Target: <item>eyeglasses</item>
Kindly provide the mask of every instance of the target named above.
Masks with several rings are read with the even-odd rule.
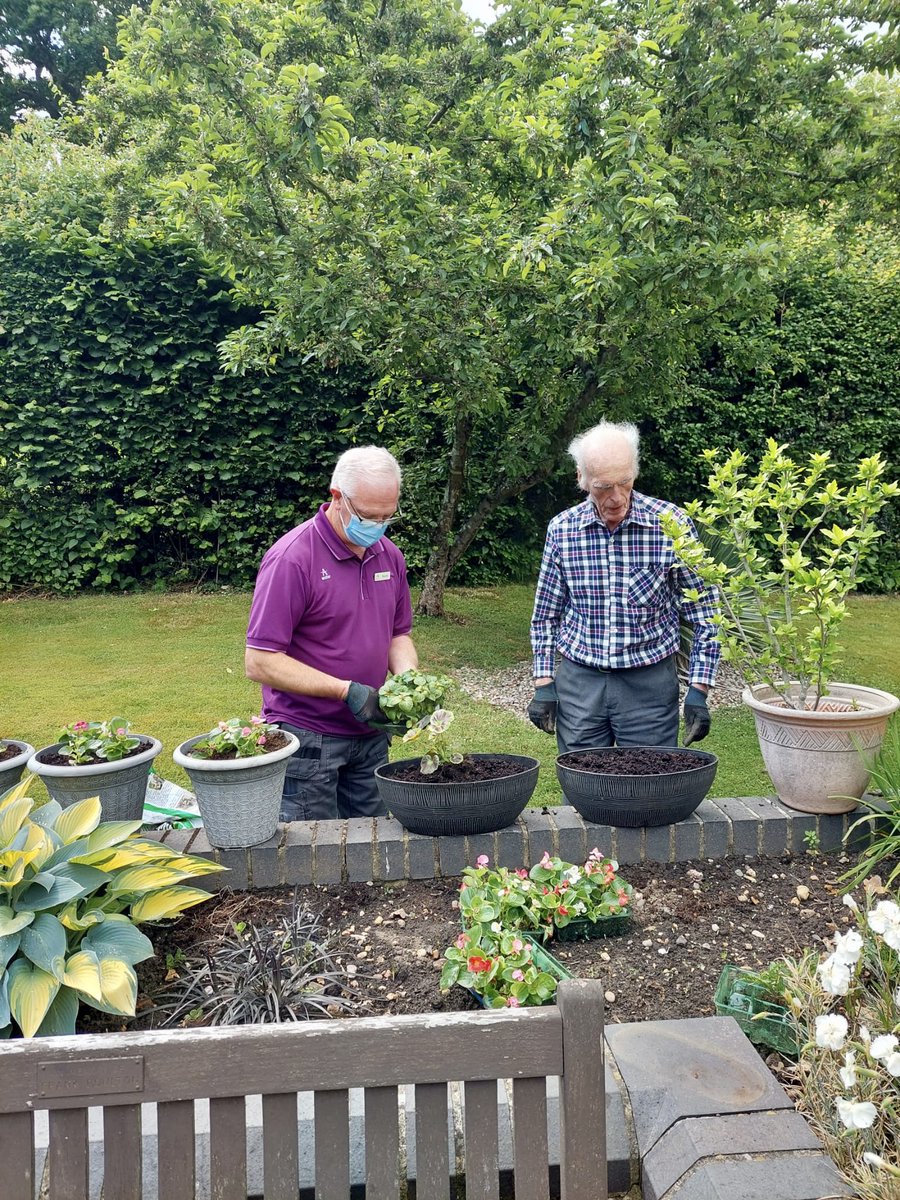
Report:
[[[611,493],[614,489],[619,488],[623,490],[629,490],[633,487],[634,479],[632,478],[612,483],[608,483],[597,481],[591,481],[590,489],[593,494],[604,495]]]
[[[353,513],[363,525],[373,526],[390,526],[398,520],[402,518],[402,513],[398,507],[391,517],[384,519],[367,516],[360,513],[346,493],[342,493],[343,498],[347,501]]]

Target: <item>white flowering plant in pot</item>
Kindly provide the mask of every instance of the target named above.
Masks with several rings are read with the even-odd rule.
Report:
[[[855,927],[833,936],[831,952],[823,957],[811,952],[798,961],[786,960],[786,994],[805,1041],[796,1070],[797,1104],[813,1124],[855,1195],[870,1200],[896,1194],[900,1177],[900,1148],[895,1134],[900,1122],[900,896],[887,892],[876,875],[863,884],[864,902],[861,906],[850,893],[842,899],[855,916]]]

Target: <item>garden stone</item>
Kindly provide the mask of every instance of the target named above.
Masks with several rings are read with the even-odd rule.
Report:
[[[796,1150],[821,1151],[821,1144],[798,1112],[758,1113],[715,1116],[683,1119],[667,1130],[642,1161],[642,1183],[644,1200],[659,1200],[702,1160],[714,1157],[769,1154]]]
[[[467,865],[466,838],[445,836],[437,839],[441,876],[446,878],[460,875]]]
[[[695,861],[702,857],[701,852],[702,839],[704,826],[696,811],[683,821],[677,823],[674,828],[675,832],[675,841],[674,862]]]
[[[519,819],[523,826],[527,849],[526,854],[527,862],[523,865],[532,866],[541,860],[545,852],[552,856],[555,852],[553,842],[553,830],[545,812],[537,809],[524,811]]]
[[[229,871],[228,880],[228,886],[235,890],[247,890],[250,886],[249,853],[247,849],[216,849],[215,854],[216,860]]]
[[[757,856],[758,850],[760,821],[756,813],[752,812],[742,801],[736,798],[717,798],[714,803],[726,816],[730,825],[729,850],[735,855]]]
[[[480,856],[485,855],[489,860],[490,865],[494,866],[497,860],[496,841],[495,832],[475,835],[467,835],[466,840],[466,866],[474,866]]]
[[[280,850],[284,835],[284,828],[282,825],[270,839],[252,846],[249,851],[251,882],[253,890],[280,886]]]
[[[345,857],[348,882],[370,882],[374,876],[373,851],[373,842],[374,826],[371,818],[349,818],[346,823]]]
[[[699,819],[702,825],[701,838],[701,853],[699,857],[706,858],[723,858],[727,856],[729,849],[730,824],[727,817],[715,800],[704,799],[693,814]]]
[[[666,863],[674,860],[673,840],[674,836],[673,831],[678,825],[663,825],[661,826],[647,826],[644,831],[644,858],[648,861]]]
[[[337,820],[320,820],[315,823],[313,846],[313,869],[314,881],[317,885],[338,884],[343,880],[343,865],[342,842],[345,822]]]
[[[426,879],[437,878],[439,874],[436,864],[435,839],[421,835],[406,833],[406,840],[408,855],[408,877],[412,879]]]
[[[526,849],[524,827],[520,818],[515,824],[504,829],[497,831],[497,859],[496,866],[517,869],[526,865]]]
[[[755,814],[761,822],[759,853],[772,856],[778,856],[790,849],[790,839],[789,820],[787,814],[774,797],[742,797],[741,802]]]
[[[616,827],[614,831],[614,851],[612,856],[621,866],[640,862],[644,859],[644,829],[639,827]]]
[[[404,853],[404,831],[400,823],[390,816],[380,816],[375,819],[375,853],[376,879],[388,881],[405,878]]]
[[[764,1197],[768,1200],[834,1200],[847,1194],[835,1166],[825,1154],[795,1153],[765,1155],[755,1158],[716,1158],[702,1163],[665,1194],[665,1200],[759,1200]]]
[[[551,826],[555,831],[558,856],[565,861],[580,865],[586,861],[590,848],[588,844],[585,823],[579,813],[571,805],[560,805],[550,810],[549,815]]]
[[[309,822],[288,822],[284,826],[284,878],[281,882],[290,885],[307,885],[312,883],[312,845],[313,825]]]
[[[847,814],[830,814],[819,814],[818,818],[819,846],[820,851],[826,852],[842,849],[843,839],[848,827]],[[851,814],[851,820],[855,818],[855,814]]]
[[[794,1110],[791,1102],[734,1021],[729,1016],[610,1025],[606,1029],[607,1042],[630,1099],[638,1148],[643,1159],[669,1127],[684,1117],[783,1109]]]

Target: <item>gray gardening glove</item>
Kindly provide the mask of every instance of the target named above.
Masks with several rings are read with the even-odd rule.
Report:
[[[685,698],[683,711],[684,719],[684,730],[683,743],[685,747],[696,741],[702,740],[709,734],[711,726],[711,719],[707,704],[707,698],[705,694],[694,687],[690,685]]]
[[[386,725],[388,721],[386,716],[380,708],[378,690],[357,682],[351,682],[348,691],[345,702],[355,717],[362,723]]]
[[[554,733],[556,728],[556,719],[558,704],[555,683],[551,683],[538,686],[535,690],[534,696],[527,709],[528,718],[538,729],[550,734]]]

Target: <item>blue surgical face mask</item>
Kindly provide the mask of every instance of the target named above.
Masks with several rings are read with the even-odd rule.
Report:
[[[361,547],[370,547],[384,535],[388,527],[388,522],[375,522],[352,514],[345,528],[346,535],[350,541]]]

